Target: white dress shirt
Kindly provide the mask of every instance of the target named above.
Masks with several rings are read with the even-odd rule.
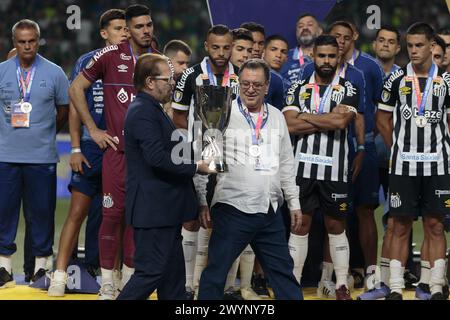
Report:
[[[299,188],[295,182],[295,169],[293,151],[285,118],[279,110],[268,104],[264,104],[264,118],[266,122],[260,133],[262,138],[260,145],[262,152],[260,159],[263,164],[264,170],[255,170],[255,163],[256,159],[249,154],[249,148],[252,144],[252,130],[246,118],[240,111],[237,100],[233,100],[230,121],[225,134],[225,161],[228,166],[228,172],[218,174],[212,205],[218,202],[229,204],[241,211],[249,214],[260,213],[267,213],[271,204],[275,212],[283,202],[283,191],[290,210],[300,209],[299,194]],[[255,125],[258,114],[253,114],[252,118]],[[246,112],[246,107],[242,105]]]

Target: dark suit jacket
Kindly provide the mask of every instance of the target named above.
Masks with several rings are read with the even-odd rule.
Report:
[[[164,112],[159,102],[145,92],[139,92],[134,101],[130,104],[125,121],[125,153],[127,164],[126,193],[126,222],[134,227],[145,228],[163,227],[179,225],[183,222],[197,218],[198,203],[192,179],[196,171],[196,164],[174,164],[171,159],[172,148],[180,142],[171,140],[172,132],[176,129],[172,121]]]

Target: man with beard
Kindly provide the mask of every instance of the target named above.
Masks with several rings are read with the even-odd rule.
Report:
[[[285,85],[289,88],[296,81],[300,79],[300,73],[305,64],[311,60],[314,42],[317,37],[322,33],[322,29],[314,15],[307,13],[300,16],[297,21],[296,28],[296,35],[298,46],[289,50],[288,55],[288,59],[279,72],[285,81]]]
[[[449,27],[445,28],[439,29],[437,33],[439,37],[440,37],[444,40],[446,47],[444,59],[443,64],[443,68],[448,72],[450,72],[450,28]]]
[[[313,213],[319,208],[324,214],[325,225],[328,233],[330,252],[336,275],[336,300],[351,300],[348,288],[347,275],[349,264],[349,246],[345,231],[345,220],[349,204],[348,191],[348,126],[355,118],[361,107],[358,103],[360,91],[349,81],[341,77],[336,73],[339,55],[337,40],[330,35],[322,35],[315,40],[314,51],[314,58],[315,70],[309,79],[296,82],[289,90],[286,99],[286,106],[283,110],[290,133],[299,136],[295,151],[297,166],[297,183],[300,187],[300,200],[303,210],[302,226],[299,232],[291,230],[291,241],[300,244],[300,250],[291,253],[294,261],[298,261],[294,270],[297,280],[301,279],[302,270],[308,251],[308,238]]]
[[[135,270],[133,259],[134,253],[133,230],[130,226],[126,227],[121,242],[123,220],[125,205],[125,165],[124,142],[124,120],[129,104],[135,97],[135,91],[132,77],[136,60],[141,54],[152,51],[151,47],[153,38],[153,24],[149,7],[141,5],[131,5],[126,10],[126,21],[130,36],[129,41],[107,47],[98,52],[72,83],[69,93],[73,104],[94,141],[103,149],[105,149],[102,165],[103,211],[103,217],[99,232],[100,263],[102,276],[102,286],[99,293],[99,299],[106,300],[115,299],[116,289],[113,279],[113,269],[122,242],[123,250],[122,282],[124,286]],[[106,131],[97,127],[88,109],[85,92],[97,79],[102,79],[104,88]]]

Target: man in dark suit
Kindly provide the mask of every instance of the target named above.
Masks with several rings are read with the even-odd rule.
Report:
[[[125,122],[125,152],[127,163],[126,202],[126,223],[133,225],[135,244],[135,272],[117,299],[147,299],[152,292],[158,288],[158,299],[183,299],[185,295],[185,272],[182,246],[181,227],[183,222],[197,218],[191,214],[197,212],[197,200],[193,185],[192,178],[196,172],[205,174],[214,172],[208,169],[208,164],[202,160],[195,163],[187,163],[180,161],[179,154],[171,151],[179,142],[171,139],[175,127],[161,105],[169,101],[174,87],[173,73],[169,60],[164,56],[153,54],[145,54],[139,58],[135,68],[134,83],[138,94],[128,110]]]

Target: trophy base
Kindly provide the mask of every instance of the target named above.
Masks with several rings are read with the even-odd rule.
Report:
[[[217,171],[219,173],[228,172],[228,167],[226,163],[220,162],[216,162],[212,161],[209,165],[209,169]]]

